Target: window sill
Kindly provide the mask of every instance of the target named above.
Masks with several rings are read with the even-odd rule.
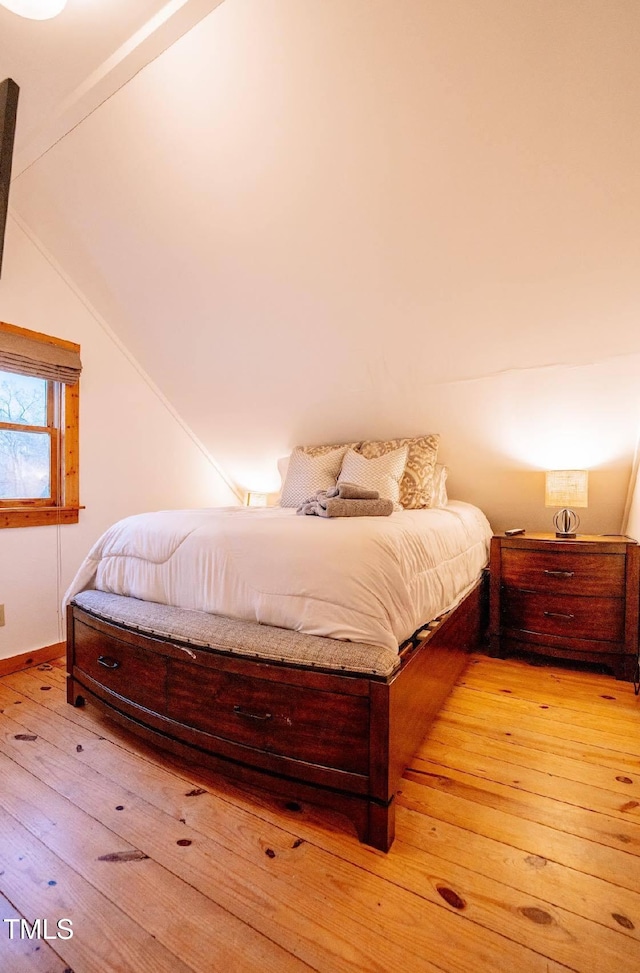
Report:
[[[32,507],[0,507],[0,529],[18,527],[41,526],[61,524],[73,524],[78,523],[80,507]]]

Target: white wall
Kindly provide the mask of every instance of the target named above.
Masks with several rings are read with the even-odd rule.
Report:
[[[544,468],[590,468],[590,507],[582,514],[585,532],[619,531],[637,433],[640,402],[640,125],[640,5],[626,0],[401,0],[228,0],[143,70],[14,181],[11,203],[224,469],[243,487],[271,490],[276,484],[276,459],[295,444],[440,432],[451,494],[482,506],[496,529],[514,525],[543,529],[551,523],[542,501]],[[105,406],[111,396],[102,349],[117,353],[83,307],[58,282],[53,303],[27,282],[32,262],[53,288],[52,274],[19,239],[9,237],[3,282],[8,320],[41,328],[51,308],[66,307],[51,330],[87,344],[85,408],[84,526],[65,532],[65,573],[87,545],[79,541],[122,512],[202,496],[185,470],[211,468],[122,357],[118,380],[123,386],[115,417]],[[186,458],[164,464],[168,429]],[[132,404],[139,437],[121,443]],[[37,625],[25,609],[24,625]]]
[[[574,0],[543,4],[535,0],[227,0],[14,181],[15,206],[234,480],[255,490],[275,486],[275,459],[295,444],[441,431],[443,459],[451,466],[451,491],[484,507],[495,525],[546,526],[540,472],[546,465],[592,468],[592,504],[583,521],[594,531],[619,530],[636,435],[639,403],[640,103],[640,5],[623,0]]]
[[[544,470],[582,468],[589,469],[589,509],[580,510],[581,530],[586,533],[616,533],[621,529],[635,439],[640,419],[640,354],[621,356],[589,364],[513,370],[484,378],[436,387],[426,397],[427,410],[442,435],[441,457],[450,467],[449,491],[452,496],[474,501],[486,511],[495,531],[515,526],[544,531],[554,530],[551,519],[555,511],[544,508]]]
[[[107,525],[121,517],[144,510],[171,507],[210,506],[238,502],[209,457],[170,410],[92,312],[12,218],[9,220],[0,290],[0,320],[81,343],[83,367],[80,408],[80,498],[85,507],[76,526],[19,528],[0,530],[0,602],[5,605],[6,625],[0,629],[0,658],[56,643],[62,636],[59,603],[83,556]]]

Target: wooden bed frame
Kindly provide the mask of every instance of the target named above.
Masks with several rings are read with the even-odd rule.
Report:
[[[126,628],[70,604],[67,618],[68,702],[78,707],[88,701],[144,739],[188,760],[211,767],[222,775],[264,788],[289,801],[307,801],[337,810],[352,819],[360,840],[386,852],[394,840],[395,818],[394,795],[403,772],[467,662],[467,654],[479,645],[484,614],[484,583],[479,581],[463,602],[420,639],[402,649],[400,668],[388,678],[325,671],[247,658],[184,644]]]

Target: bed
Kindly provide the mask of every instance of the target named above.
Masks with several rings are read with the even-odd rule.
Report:
[[[361,840],[387,852],[394,838],[394,794],[403,771],[479,640],[482,625],[485,571],[491,530],[483,514],[473,505],[454,501],[443,508],[395,511],[390,517],[335,518],[298,517],[292,508],[225,508],[197,511],[164,511],[124,519],[105,532],[81,566],[67,594],[68,701],[73,705],[93,704],[146,739],[186,759],[208,765],[225,776],[273,791],[292,809],[303,800],[333,808],[350,817]]]

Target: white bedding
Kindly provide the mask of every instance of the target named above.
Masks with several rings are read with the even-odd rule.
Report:
[[[491,529],[485,516],[476,506],[452,500],[446,508],[395,511],[391,516],[329,519],[297,515],[292,508],[252,508],[238,507],[156,512],[133,516],[116,523],[98,540],[81,566],[66,595],[65,603],[82,590],[93,588],[140,599],[272,625],[322,636],[396,648],[422,625],[457,604],[476,581],[487,562]]]

